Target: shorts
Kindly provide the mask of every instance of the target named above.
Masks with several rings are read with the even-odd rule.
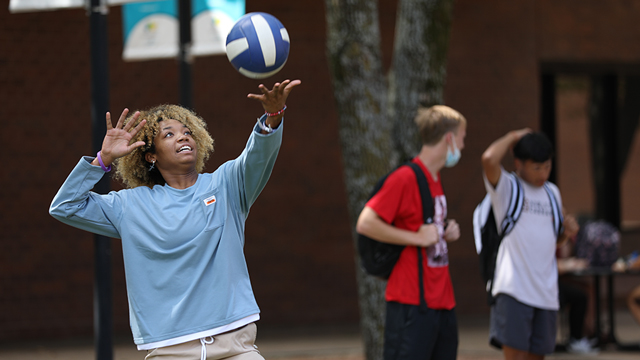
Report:
[[[250,324],[235,330],[198,340],[190,341],[185,343],[163,347],[148,351],[145,360],[157,359],[168,360],[179,360],[190,359],[197,360],[205,358],[208,359],[223,359],[231,357],[235,360],[265,360],[254,345],[257,333],[257,327],[255,323]]]
[[[490,344],[500,349],[504,345],[522,351],[538,355],[545,355],[553,353],[555,348],[557,324],[557,311],[536,308],[523,304],[507,294],[498,294],[491,309],[490,324]]]
[[[455,360],[457,357],[458,339],[457,318],[454,310],[440,310],[428,309],[421,311],[419,306],[403,304],[395,302],[387,302],[387,309],[384,339],[384,360]]]

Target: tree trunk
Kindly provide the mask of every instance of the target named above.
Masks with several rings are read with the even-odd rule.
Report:
[[[355,222],[368,197],[368,193],[377,179],[389,170],[393,158],[390,134],[391,126],[386,117],[386,97],[387,91],[382,68],[377,5],[377,1],[361,0],[326,0],[328,32],[327,37],[327,54],[331,69],[335,98],[339,115],[343,162],[350,219],[354,230]],[[384,293],[386,282],[374,278],[365,274],[360,266],[357,266],[357,278],[361,317],[361,326],[367,359],[382,359],[382,350],[385,306]]]
[[[393,124],[392,134],[394,147],[403,162],[410,159],[420,150],[421,142],[414,122],[413,122],[418,106],[430,106],[444,103],[443,95],[446,73],[446,61],[453,4],[453,0],[402,0],[399,4],[396,26],[392,64],[389,75],[390,93],[389,117]]]
[[[445,62],[452,0],[429,1],[401,0],[397,23],[407,26],[398,26],[393,66],[397,86],[391,92],[386,82],[382,67],[377,1],[363,0],[325,0],[327,24],[327,55],[332,77],[333,90],[339,117],[342,152],[349,213],[352,226],[354,243],[356,239],[355,223],[376,181],[398,163],[399,159],[414,156],[419,148],[416,127],[412,121],[420,100],[429,104],[441,102],[444,82]],[[365,274],[356,257],[358,290],[361,316],[361,325],[367,360],[381,360],[385,317],[385,306],[384,293],[386,282]],[[397,115],[389,116],[389,109],[393,109]],[[401,100],[392,101],[392,106],[387,105],[390,98]]]

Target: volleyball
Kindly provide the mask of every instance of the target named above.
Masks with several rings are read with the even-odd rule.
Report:
[[[227,36],[226,41],[226,51],[228,59],[235,69],[243,75],[250,78],[257,79],[266,78],[275,74],[283,68],[288,58],[290,43],[288,32],[279,20],[270,14],[258,12],[253,12],[245,15],[238,19]]]

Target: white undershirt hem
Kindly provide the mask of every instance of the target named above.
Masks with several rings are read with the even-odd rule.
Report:
[[[148,350],[175,345],[207,337],[213,336],[237,329],[254,322],[258,321],[260,317],[259,314],[254,314],[228,324],[212,329],[196,333],[181,336],[174,338],[151,343],[141,344],[137,346],[138,350]]]

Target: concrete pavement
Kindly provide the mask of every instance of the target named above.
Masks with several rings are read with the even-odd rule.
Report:
[[[357,329],[296,329],[292,331],[270,332],[259,332],[256,343],[266,359],[309,360],[364,360],[363,342]],[[0,345],[0,360],[60,360],[87,360],[96,359],[91,339],[72,342],[13,344]],[[488,317],[468,317],[460,316],[459,335],[460,333],[459,360],[502,360],[502,353],[488,346]],[[566,353],[555,353],[547,359],[560,360],[595,359],[604,360],[640,360],[640,352],[625,352],[617,351],[612,344],[603,348],[597,356],[574,355]],[[621,312],[616,315],[617,326],[615,332],[618,340],[626,342],[640,342],[640,325],[636,324],[627,312]],[[114,340],[114,360],[144,360],[145,352],[138,352],[130,339]]]

